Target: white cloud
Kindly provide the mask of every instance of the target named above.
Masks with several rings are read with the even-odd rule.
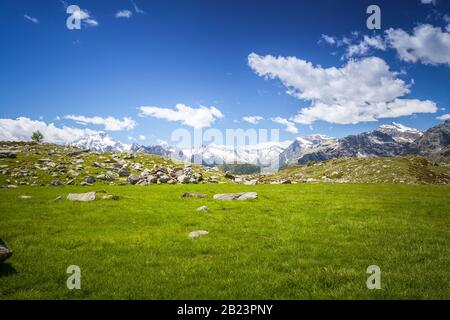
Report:
[[[328,44],[333,45],[337,43],[337,39],[331,36],[324,34],[321,35],[321,40],[318,42],[323,41],[324,41]]]
[[[395,77],[384,60],[376,57],[371,57],[358,60],[351,60],[341,68],[334,67],[326,68],[315,66],[310,62],[292,57],[275,57],[270,55],[262,56],[252,53],[248,58],[250,67],[260,76],[272,79],[278,78],[287,88],[289,94],[299,99],[311,101],[310,107],[304,108],[291,120],[298,123],[309,124],[318,120],[342,124],[353,124],[364,121],[375,121],[382,118],[405,116],[420,112],[437,112],[436,104],[428,100],[424,101],[413,99],[398,99],[410,92],[410,86],[402,80]]]
[[[53,123],[48,124],[42,121],[34,120],[24,117],[20,117],[16,119],[0,119],[0,141],[30,141],[32,133],[38,130],[43,133],[45,142],[64,144],[72,142],[87,135],[97,133],[97,131],[86,129],[75,128],[64,126],[60,128],[55,126]]]
[[[264,118],[260,116],[246,116],[242,118],[242,120],[252,124],[257,124],[261,121],[265,119]]]
[[[296,134],[298,133],[298,129],[295,127],[295,123],[292,122],[284,118],[280,117],[274,117],[276,118],[271,118],[270,120],[276,123],[281,124],[286,126],[285,130],[288,132]]]
[[[349,45],[346,52],[344,56],[347,58],[358,56],[366,55],[370,50],[372,48],[385,51],[386,49],[386,45],[383,38],[382,37],[378,35],[373,37],[370,37],[366,35],[364,35],[363,39],[358,43]]]
[[[127,19],[131,18],[131,17],[133,13],[129,10],[121,10],[117,12],[115,16],[117,18],[127,18]]]
[[[169,121],[179,121],[188,126],[196,128],[210,127],[212,123],[214,123],[216,119],[224,118],[220,110],[214,107],[206,107],[202,106],[198,108],[193,108],[189,106],[182,104],[178,104],[175,106],[175,110],[167,108],[163,108],[152,106],[143,106],[139,108],[140,112],[140,116],[146,117],[144,116],[152,117],[160,119],[165,119]]]
[[[39,20],[35,17],[30,16],[26,14],[25,13],[24,18],[36,24],[40,23],[39,22]]]
[[[143,141],[147,139],[146,138],[144,135],[139,135],[139,140]]]
[[[386,31],[386,40],[392,48],[396,50],[401,60],[408,62],[420,62],[433,65],[444,64],[450,65],[450,28],[443,30],[439,27],[434,27],[428,24],[423,24],[414,28],[412,34],[410,34],[401,29],[390,29]]]
[[[436,5],[436,0],[420,0],[422,4],[431,4]]]
[[[446,114],[442,115],[436,118],[436,119],[441,120],[449,120],[450,118],[450,114]]]
[[[84,125],[90,124],[99,125],[104,125],[104,130],[111,131],[116,131],[129,130],[133,129],[136,125],[136,123],[133,119],[126,117],[121,120],[115,118],[111,116],[104,118],[97,116],[92,117],[88,117],[80,115],[65,115],[64,119],[72,120]]]
[[[142,10],[136,5],[136,4],[134,0],[131,0],[131,2],[133,6],[136,13],[143,14],[146,12]]]

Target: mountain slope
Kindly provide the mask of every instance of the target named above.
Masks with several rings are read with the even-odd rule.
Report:
[[[433,127],[429,129],[416,141],[420,154],[428,156],[439,157],[441,152],[444,156],[448,154],[450,146],[450,120],[448,120],[443,123],[439,125]]]
[[[421,132],[415,129],[406,127],[397,123],[390,123],[392,124],[383,125],[372,131],[354,135],[350,135],[340,139],[328,139],[314,145],[305,145],[295,149],[298,151],[292,153],[285,163],[292,164],[298,163],[301,164],[311,161],[321,161],[344,157],[356,157],[360,158],[373,157],[384,157],[409,154],[416,154],[418,151],[417,145],[413,142],[422,136]]]

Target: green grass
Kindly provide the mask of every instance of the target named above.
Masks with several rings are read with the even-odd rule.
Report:
[[[250,186],[224,184],[220,185],[190,185],[135,187],[131,186],[71,187],[24,187],[0,190],[0,237],[6,240],[14,251],[14,255],[0,270],[0,299],[319,299],[450,299],[450,278],[448,270],[450,263],[450,188],[441,186],[302,184],[294,185],[262,185]],[[102,189],[121,197],[116,201],[97,201],[90,203],[76,203],[52,200],[59,195],[65,196],[70,192],[83,192]],[[227,202],[212,200],[213,193],[257,190],[258,200]],[[80,265],[82,274],[81,290],[70,291],[66,287],[66,268],[71,264]],[[366,268],[373,264],[380,266],[382,273],[382,290],[366,289]],[[209,196],[205,199],[184,199],[179,196],[185,192],[202,192]],[[186,236],[191,230],[208,229],[209,235],[192,240]],[[197,213],[196,208],[206,204],[211,211]],[[17,199],[21,195],[31,195],[33,199]]]

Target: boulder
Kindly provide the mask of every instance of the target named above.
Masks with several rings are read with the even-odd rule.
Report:
[[[88,184],[92,184],[95,183],[95,178],[92,176],[87,176],[86,181]]]
[[[179,176],[178,175],[177,181],[178,179],[178,182],[185,184],[189,183],[190,179],[191,178],[187,175],[183,174]]]
[[[207,196],[204,194],[188,193],[183,193],[181,196],[181,197],[186,198],[204,198]]]
[[[188,237],[192,239],[195,238],[202,236],[208,235],[209,233],[208,231],[202,230],[196,230],[198,231],[193,231],[188,234]]]
[[[1,239],[0,240],[0,263],[1,263],[5,261],[12,256],[13,252],[9,249],[5,242]]]
[[[228,179],[233,180],[236,178],[235,176],[228,172],[225,172],[225,173],[224,177]]]
[[[0,153],[0,158],[15,158],[17,157],[17,153],[15,151],[5,150],[1,150]]]
[[[162,183],[166,183],[170,180],[172,179],[168,176],[169,175],[163,174],[164,175],[160,176],[159,181]]]
[[[237,193],[221,194],[217,194],[212,197],[216,200],[241,200],[256,199],[258,196],[259,195],[255,192],[243,192],[241,193]]]
[[[74,201],[78,201],[85,202],[92,201],[96,199],[96,192],[88,192],[86,193],[74,194],[70,194],[67,196],[67,200]]]
[[[143,177],[139,175],[131,175],[129,176],[128,177],[128,183],[134,185],[138,183],[139,181],[143,179]]]
[[[131,173],[129,168],[127,167],[123,167],[118,170],[118,173],[121,178],[122,177],[128,177],[130,174]]]

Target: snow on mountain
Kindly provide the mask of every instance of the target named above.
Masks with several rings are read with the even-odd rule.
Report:
[[[291,144],[291,141],[286,141],[282,142],[267,142],[254,145],[244,146],[232,146],[212,144],[190,149],[183,149],[183,152],[191,162],[197,163],[209,166],[213,166],[226,163],[229,164],[250,164],[268,166],[278,159],[279,154],[287,147]]]
[[[382,125],[378,128],[376,130],[391,136],[395,140],[400,143],[412,143],[422,136],[423,134],[422,132],[416,129],[407,127],[401,124],[394,122],[388,124]]]
[[[92,151],[99,152],[125,152],[129,151],[131,146],[122,143],[110,137],[104,133],[95,133],[97,134],[88,135],[71,143],[70,145],[82,149],[88,149]]]

